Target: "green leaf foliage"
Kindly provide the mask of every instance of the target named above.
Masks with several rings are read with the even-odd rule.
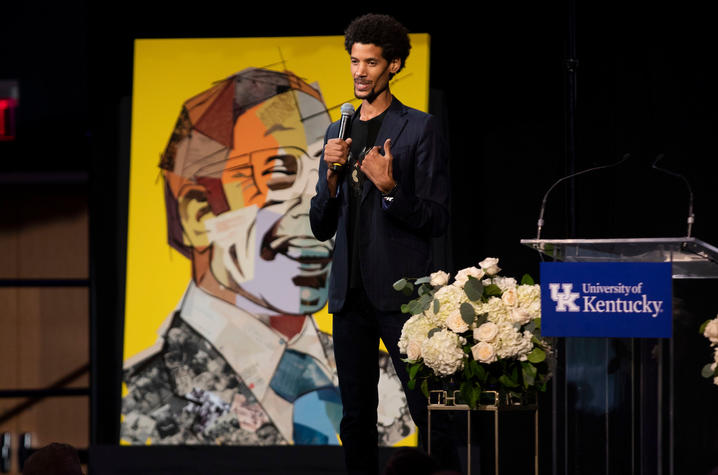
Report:
[[[408,283],[408,281],[404,278],[402,278],[394,283],[393,286],[394,290],[399,291],[403,291],[403,290]]]
[[[422,312],[428,309],[431,304],[433,300],[433,294],[428,293],[423,295],[418,299],[418,302],[421,307],[421,312]]]
[[[491,284],[488,286],[484,287],[484,295],[488,297],[491,296],[500,296],[502,293],[501,289],[496,285],[495,284]]]
[[[704,332],[706,327],[711,320],[710,319],[705,321],[700,325],[699,329],[699,333],[702,335]]]
[[[534,385],[538,370],[535,366],[534,366],[529,362],[522,362],[521,367],[522,365],[522,373],[523,385],[525,389],[528,389],[529,387]]]
[[[532,334],[532,341],[537,345],[541,346],[543,344],[540,340],[541,334],[540,323],[540,319],[534,319],[524,326],[524,329],[530,331]]]
[[[533,278],[528,274],[524,274],[522,277],[521,282],[522,285],[535,285],[535,282]]]
[[[470,407],[475,408],[478,406],[479,401],[481,392],[481,388],[479,385],[475,384],[472,387],[470,395],[469,403]]]
[[[410,380],[414,380],[415,379],[418,372],[421,368],[423,365],[423,363],[415,363],[413,364],[409,364],[409,372],[408,370]]]
[[[477,407],[479,400],[481,389],[480,385],[473,383],[469,381],[464,381],[460,387],[460,391],[461,397],[470,407],[475,408]]]
[[[420,314],[426,310],[432,302],[433,296],[429,294],[425,294],[417,299],[412,300],[408,303],[406,309],[409,311],[404,313],[409,313],[413,315]]]
[[[471,324],[473,321],[475,316],[475,312],[473,306],[467,302],[463,302],[460,307],[460,313],[462,318],[467,324]]]
[[[476,360],[470,359],[467,366],[469,369],[472,377],[479,381],[483,385],[486,381],[488,376],[488,372],[486,370],[483,365],[479,364]]]
[[[480,366],[476,360],[470,358],[464,368],[467,378],[471,378],[476,376],[476,372],[478,367],[480,367]]]
[[[508,375],[504,374],[502,374],[499,378],[499,382],[503,385],[510,388],[514,388],[519,387],[518,383],[511,380]]]
[[[718,372],[718,367],[717,367],[715,372],[711,367],[711,363],[705,365],[702,369],[701,374],[704,378],[713,378],[716,372]]]
[[[407,387],[411,390],[415,390],[416,380],[409,380],[407,384]]]
[[[475,374],[477,378],[482,384],[486,382],[487,379],[489,374],[483,366],[477,364],[477,367],[475,371]]]
[[[528,352],[527,359],[532,363],[538,363],[542,362],[546,359],[546,355],[545,351],[538,347],[534,347],[534,348],[529,354]]]
[[[411,301],[407,304],[408,312],[409,313],[413,315],[419,314],[422,313],[421,305],[418,303],[418,299],[416,299]]]
[[[470,357],[466,360],[466,363],[463,370],[464,372],[464,376],[466,380],[471,380],[476,379],[474,371],[475,369],[473,364],[471,364],[476,362]]]
[[[403,287],[401,291],[408,297],[409,295],[410,297],[414,290],[414,285],[410,282],[407,281],[405,286]]]
[[[436,327],[432,329],[428,332],[427,338],[431,338],[435,333],[441,330],[441,328],[437,327]]]
[[[433,291],[432,287],[426,284],[421,284],[421,285],[418,290],[418,295],[422,296],[426,294],[431,294],[432,297],[433,295]]]
[[[427,399],[429,396],[428,383],[428,379],[423,379],[420,388],[422,393]]]
[[[488,321],[488,315],[487,313],[483,313],[478,316],[476,322],[476,326],[477,328],[482,325]]]
[[[433,302],[433,310],[434,314],[437,314],[439,312],[440,308],[440,303],[438,299],[435,299]]]
[[[468,402],[470,398],[471,386],[471,382],[469,381],[463,381],[460,385],[460,391],[461,399],[466,402]]]
[[[464,291],[467,296],[471,301],[475,301],[479,300],[482,296],[484,291],[484,287],[482,283],[477,279],[473,277],[469,276],[467,281],[464,286]]]
[[[430,276],[427,276],[423,277],[416,279],[415,283],[416,285],[429,284],[431,279]]]
[[[410,305],[408,304],[402,304],[400,308],[402,313],[411,313],[410,310]]]

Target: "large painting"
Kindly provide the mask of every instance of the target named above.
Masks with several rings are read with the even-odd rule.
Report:
[[[316,182],[325,131],[343,103],[353,101],[348,55],[343,48],[343,37],[136,40],[134,78],[121,438],[123,444],[235,444],[246,445],[337,444],[342,409],[333,357],[330,316],[326,310],[327,290],[334,240],[319,242],[312,235],[307,217]],[[381,351],[379,430],[381,445],[413,445],[417,439],[400,385],[386,352]],[[412,35],[412,54],[405,70],[394,78],[391,89],[407,104],[426,111],[428,100],[428,35]]]

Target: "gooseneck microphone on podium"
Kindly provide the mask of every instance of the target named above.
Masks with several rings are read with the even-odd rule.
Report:
[[[344,140],[348,137],[349,131],[349,125],[352,117],[355,111],[354,106],[350,103],[344,103],[341,107],[341,113],[339,133],[338,138]],[[331,165],[334,172],[341,170],[342,166],[341,164],[335,163]]]
[[[553,189],[560,183],[571,178],[587,173],[603,169],[617,166],[624,162],[630,158],[630,154],[627,153],[618,161],[607,165],[599,166],[573,173],[563,177],[554,182],[544,195],[540,210],[539,218],[537,224],[537,240],[541,239],[541,233],[544,223],[544,215],[548,196]]]
[[[689,202],[687,222],[687,232],[686,237],[691,238],[692,228],[695,220],[695,216],[693,212],[693,203],[694,197],[691,185],[687,178],[680,174],[658,166],[658,163],[664,158],[664,154],[660,152],[653,163],[652,168],[662,172],[681,179],[685,184],[689,193]]]

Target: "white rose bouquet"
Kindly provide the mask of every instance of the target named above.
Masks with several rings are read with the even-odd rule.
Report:
[[[718,316],[712,320],[708,320],[703,323],[700,328],[700,333],[710,340],[710,345],[713,351],[713,362],[706,364],[703,368],[701,373],[703,377],[713,379],[714,384],[718,385]]]
[[[447,272],[437,271],[429,276],[416,279],[403,278],[394,284],[394,289],[410,296],[417,290],[418,297],[402,306],[402,312],[413,315],[404,325],[399,343],[400,353],[405,354],[410,378],[409,385],[413,390],[419,381],[421,391],[428,397],[429,386],[457,384],[465,401],[473,407],[477,407],[481,391],[490,390],[516,394],[537,390],[544,391],[550,378],[551,346],[540,334],[540,290],[531,277],[525,274],[520,284],[513,278],[501,277],[497,258],[487,258],[476,266],[460,270],[451,284]]]

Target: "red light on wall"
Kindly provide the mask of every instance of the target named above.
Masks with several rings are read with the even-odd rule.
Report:
[[[0,98],[0,141],[10,141],[15,139],[16,130],[15,125],[15,114],[18,104],[18,100],[11,98]]]

